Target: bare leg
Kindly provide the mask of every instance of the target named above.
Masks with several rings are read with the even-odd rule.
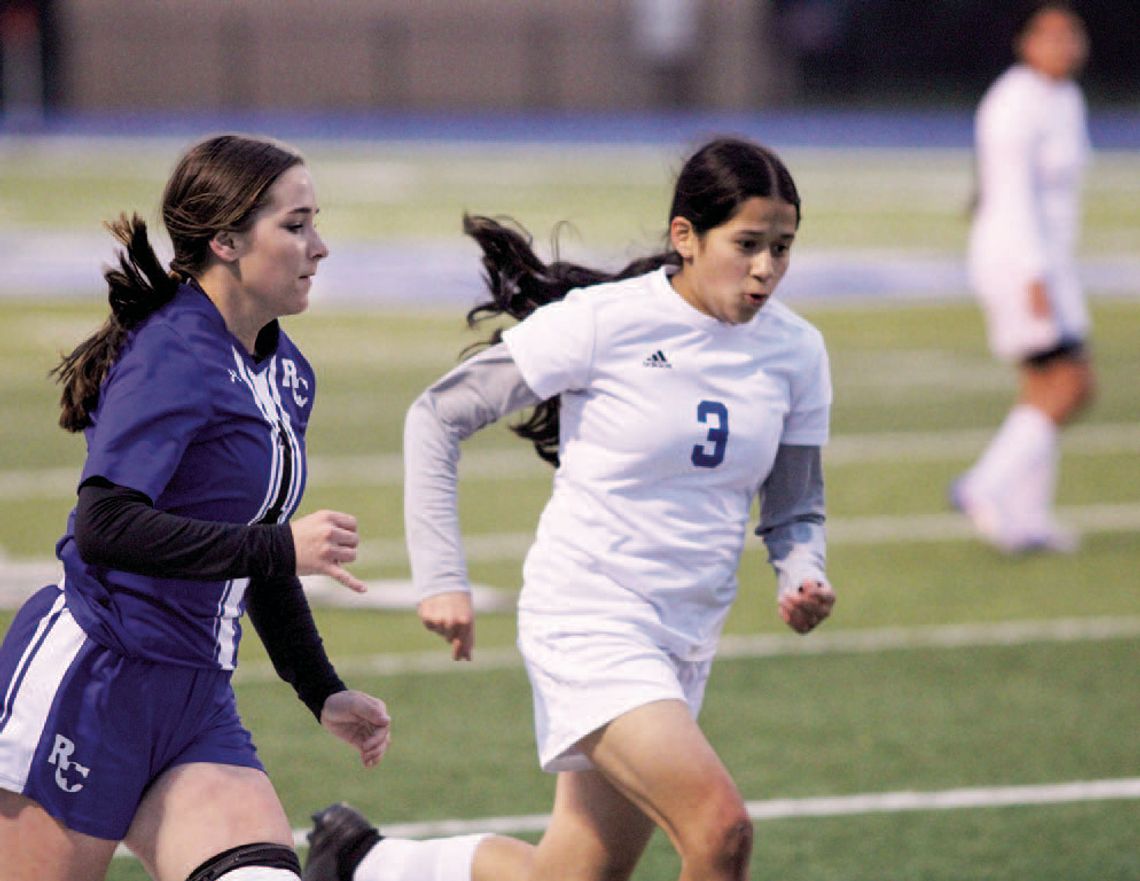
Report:
[[[1059,427],[1075,419],[1093,398],[1095,381],[1093,370],[1088,360],[1082,358],[1059,358],[1041,366],[1023,365],[1020,369],[1020,386],[1019,403],[1037,408]]]
[[[560,773],[550,825],[537,846],[504,836],[488,836],[477,845],[471,865],[471,881],[628,881],[657,824],[666,831],[682,859],[681,881],[743,881],[747,878],[753,828],[738,790],[682,701],[666,700],[645,705],[626,714],[586,738],[579,744],[599,770]],[[371,871],[396,878],[391,865],[384,866],[382,841],[357,868],[357,879],[368,878]],[[446,838],[419,843],[439,851],[435,859],[445,859]],[[367,866],[375,858],[375,869]]]
[[[652,834],[655,825],[644,813],[597,771],[563,772],[559,776],[551,824],[537,848],[528,878],[532,881],[553,881],[564,878],[580,881],[624,881],[630,877]]]
[[[39,804],[21,795],[0,789],[0,849],[4,881],[101,881],[105,875],[118,842],[93,837],[69,830],[46,812]]]
[[[536,847],[528,842],[504,836],[493,835],[484,839],[476,849],[471,871],[471,881],[524,881],[528,876]]]
[[[174,767],[163,774],[149,790],[139,808],[126,839],[127,845],[138,855],[154,881],[184,881],[193,870],[212,857],[238,845],[263,842],[293,847],[291,827],[269,778],[262,772],[252,768],[204,763],[193,763]]]
[[[639,707],[585,738],[579,745],[612,784],[668,834],[682,861],[681,881],[746,881],[754,831],[742,798],[728,772],[682,702],[667,699]]]

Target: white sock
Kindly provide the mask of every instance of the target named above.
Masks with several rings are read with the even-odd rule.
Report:
[[[226,873],[217,880],[220,881],[300,881],[299,876],[293,871],[286,869],[272,868],[261,866],[243,866]]]
[[[1010,508],[1013,529],[1028,538],[1040,538],[1054,529],[1053,510],[1059,464],[1059,452],[1058,433],[1049,420],[1045,420],[1053,430],[1049,432],[1043,432],[1036,447],[1026,451],[1026,457],[1020,477],[1010,489]]]
[[[419,840],[384,838],[370,850],[355,870],[354,881],[470,881],[475,852],[479,844],[486,838],[486,834],[468,835],[419,841]]]
[[[1013,408],[979,460],[965,476],[967,494],[999,502],[1006,500],[1013,487],[1021,483],[1025,471],[1035,469],[1041,458],[1057,447],[1057,429],[1053,422],[1041,411],[1036,408],[1021,404]]]

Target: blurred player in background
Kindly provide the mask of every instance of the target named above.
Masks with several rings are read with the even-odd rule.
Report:
[[[117,268],[106,271],[112,315],[55,370],[63,386],[61,426],[85,433],[87,452],[75,506],[57,550],[65,578],[35,593],[16,615],[0,650],[0,869],[4,881],[96,881],[103,878],[118,842],[124,839],[156,881],[296,881],[300,870],[287,817],[238,716],[230,680],[236,663],[242,610],[247,607],[275,665],[326,729],[358,749],[366,766],[376,764],[387,746],[388,720],[382,701],[345,688],[327,659],[297,575],[324,573],[357,590],[364,587],[341,566],[355,559],[358,536],[353,516],[325,510],[288,522],[301,497],[306,475],[304,438],[316,386],[310,366],[276,320],[306,310],[312,275],[328,252],[313,223],[318,209],[312,179],[299,154],[272,141],[227,135],[206,140],[187,151],[167,183],[162,216],[175,248],[169,274],[158,262],[142,219],[122,217],[109,228],[125,248]]]
[[[475,625],[457,512],[459,442],[511,412],[534,406],[532,418],[514,429],[557,466],[554,487],[526,561],[519,605],[519,645],[532,682],[540,765],[558,776],[552,819],[537,848],[510,838],[477,835],[421,841],[385,838],[346,804],[318,812],[304,875],[307,881],[551,881],[629,878],[656,825],[664,830],[682,859],[682,879],[747,879],[754,830],[741,794],[696,721],[723,623],[737,592],[737,573],[753,499],[762,496],[759,528],[778,578],[777,611],[793,630],[806,634],[829,615],[835,596],[825,577],[824,506],[820,449],[828,437],[831,388],[826,350],[819,331],[772,297],[787,268],[800,217],[800,200],[791,176],[776,154],[751,142],[719,138],[694,153],[677,178],[666,250],[611,275],[564,262],[543,263],[520,233],[485,218],[466,218],[465,229],[480,244],[493,300],[469,313],[469,321],[506,314],[521,321],[427,390],[410,408],[405,429],[405,517],[410,556],[423,624],[449,642],[456,660],[471,658]]]
[[[1087,60],[1088,44],[1083,22],[1066,2],[1037,4],[1018,33],[1015,46],[1019,61],[990,86],[976,115],[978,196],[969,243],[969,273],[985,313],[989,342],[997,358],[1018,364],[1021,386],[1016,404],[980,459],[951,489],[952,502],[970,518],[980,536],[1004,552],[1016,553],[1033,550],[1073,551],[1078,537],[1055,522],[1053,508],[1059,461],[1059,428],[1076,416],[1091,399],[1094,379],[1086,346],[1089,320],[1075,256],[1079,230],[1081,182],[1090,151],[1084,98],[1073,78]]]

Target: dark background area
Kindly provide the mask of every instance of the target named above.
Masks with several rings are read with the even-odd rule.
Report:
[[[1012,35],[1032,4],[1016,0],[772,0],[696,1],[698,34],[689,55],[669,67],[651,71],[629,42],[628,26],[632,0],[597,0],[597,5],[535,3],[522,7],[490,0],[439,3],[426,19],[423,1],[377,0],[370,4],[340,0],[304,7],[288,0],[234,0],[219,31],[198,41],[196,55],[218,51],[226,69],[227,95],[246,95],[244,107],[311,110],[485,110],[497,96],[495,109],[541,111],[754,110],[805,107],[965,107],[974,105],[987,85],[1013,60]],[[98,63],[137,68],[158,84],[169,80],[168,95],[150,96],[151,104],[177,111],[179,99],[195,93],[161,68],[171,53],[156,47],[147,33],[171,34],[171,25],[157,20],[163,14],[191,25],[206,9],[195,2],[154,4],[149,0],[0,0],[0,111],[16,110],[2,85],[12,94],[16,52],[27,69],[29,28],[33,29],[39,82],[29,86],[26,70],[17,85],[24,96],[33,87],[45,112],[114,110],[113,99],[136,102],[117,84],[101,96],[88,84],[110,76]],[[1087,23],[1093,49],[1081,81],[1092,105],[1140,110],[1140,0],[1085,0],[1071,4]],[[327,80],[339,75],[318,58],[319,44],[343,47],[363,8],[372,10],[378,41],[374,62],[373,86],[363,98],[346,82],[352,66],[346,60],[344,87],[332,81],[307,101],[260,92],[241,76],[267,54],[304,53]],[[519,78],[520,73],[475,70],[496,65],[495,28],[511,17],[528,22],[522,32],[528,54],[522,76],[530,86],[496,94],[496,86]],[[454,93],[448,96],[446,81],[432,95],[416,97],[408,86],[422,80],[424,69],[407,63],[406,53],[416,47],[427,59],[456,65]],[[457,36],[476,44],[482,26],[493,40],[458,62],[451,58]],[[101,49],[89,41],[92,21],[117,34],[119,42]],[[263,21],[268,15],[284,21],[297,14],[298,24],[269,37]],[[605,58],[583,57],[591,31],[611,49]],[[237,100],[210,97],[202,85],[198,109]],[[586,79],[573,95],[555,77]],[[148,18],[157,31],[131,30]]]
[[[775,0],[779,41],[790,47],[797,60],[798,100],[815,104],[854,100],[870,103],[972,102],[1013,59],[1013,38],[1033,3],[974,0]],[[1090,60],[1081,80],[1091,100],[1101,103],[1140,105],[1140,3],[1135,0],[1088,0],[1072,4],[1087,24],[1091,46]]]

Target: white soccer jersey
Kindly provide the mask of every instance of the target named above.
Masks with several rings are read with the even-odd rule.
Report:
[[[1075,260],[1080,221],[1080,198],[1083,173],[1090,155],[1085,104],[1079,87],[1071,81],[1056,81],[1024,65],[1015,65],[995,81],[981,101],[975,119],[979,200],[970,236],[969,265],[972,284],[990,311],[992,342],[999,355],[1022,355],[1025,349],[1050,347],[1061,336],[1083,336],[1089,323]],[[1054,325],[1034,328],[1027,308],[1020,308],[1031,280],[1045,280],[1054,314]],[[1019,297],[1016,312],[1005,302]]]
[[[638,278],[570,292],[564,300],[544,307],[504,334],[504,341],[529,387],[542,399],[561,395],[560,467],[526,562],[519,609],[528,626],[574,632],[578,620],[591,631],[640,629],[683,660],[711,657],[737,586],[736,575],[753,499],[770,470],[779,444],[818,446],[827,441],[831,390],[827,354],[819,331],[776,300],[770,301],[749,324],[728,325],[695,310],[672,288],[664,269]]]

